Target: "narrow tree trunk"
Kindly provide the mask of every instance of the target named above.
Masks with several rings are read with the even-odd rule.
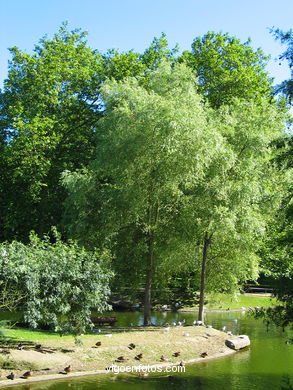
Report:
[[[203,321],[203,314],[205,295],[206,274],[207,256],[210,243],[210,239],[206,233],[204,240],[204,243],[202,253],[201,275],[200,288],[199,310],[198,315],[198,319],[199,321]]]
[[[153,264],[154,260],[153,251],[153,238],[152,233],[149,233],[149,235],[147,243],[148,247],[147,260],[147,266],[146,281],[145,285],[144,306],[144,325],[146,326],[151,324],[151,293],[152,289],[153,273]]]

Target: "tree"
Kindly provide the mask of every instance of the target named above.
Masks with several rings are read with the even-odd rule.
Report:
[[[64,177],[64,182],[69,192],[67,208],[75,216],[71,223],[71,227],[80,241],[98,245],[102,234],[104,240],[110,237],[116,240],[116,248],[123,244],[121,239],[130,232],[130,245],[123,248],[125,254],[134,242],[136,247],[124,257],[135,274],[138,268],[144,276],[144,324],[148,325],[150,321],[151,298],[153,281],[158,269],[168,272],[171,267],[163,266],[177,249],[174,245],[170,245],[171,235],[177,231],[174,222],[183,194],[181,187],[187,182],[196,182],[204,176],[204,169],[215,144],[206,119],[204,106],[195,88],[195,81],[191,71],[183,65],[178,64],[173,68],[166,62],[155,70],[149,73],[144,80],[128,79],[122,82],[109,81],[102,88],[102,97],[106,108],[103,119],[98,122],[97,134],[99,147],[96,152],[96,157],[87,172],[67,173]],[[97,203],[101,211],[97,213]],[[116,252],[117,256],[121,254],[121,250]],[[74,228],[78,220],[78,229]],[[121,258],[117,258],[116,262],[121,262]]]
[[[272,91],[271,80],[265,70],[266,65],[269,57],[265,56],[261,49],[254,51],[250,44],[250,40],[243,43],[238,39],[227,34],[209,32],[202,37],[195,38],[192,44],[192,50],[183,52],[179,60],[184,62],[194,70],[199,80],[199,90],[213,107],[218,107],[224,104],[229,104],[233,98],[239,98],[247,100],[251,100],[261,99],[265,97],[270,98]]]
[[[5,168],[1,173],[1,207],[2,240],[14,237],[25,240],[30,230],[35,229],[41,234],[48,231],[52,225],[57,224],[62,213],[62,200],[64,196],[64,189],[59,185],[60,173],[68,167],[79,168],[88,162],[94,148],[94,126],[99,116],[99,104],[97,92],[99,85],[99,54],[86,46],[85,34],[77,30],[70,32],[63,25],[53,39],[43,38],[36,47],[33,55],[22,53],[17,47],[11,48],[12,58],[9,67],[9,73],[0,97],[0,130],[3,152],[1,159]]]
[[[257,105],[252,102],[234,100],[230,106],[209,112],[210,124],[213,128],[213,135],[217,143],[212,159],[206,168],[205,177],[194,186],[185,187],[184,191],[186,198],[186,203],[182,210],[182,214],[189,229],[187,237],[194,246],[197,253],[197,264],[201,271],[199,320],[203,320],[203,310],[206,287],[211,291],[225,291],[229,292],[248,279],[256,279],[258,275],[258,250],[260,246],[264,229],[270,216],[276,208],[280,199],[280,194],[275,192],[275,188],[281,189],[278,171],[270,162],[274,155],[274,147],[270,144],[283,133],[285,117],[283,113],[265,100],[261,104]]]
[[[47,236],[42,240],[32,234],[28,245],[16,241],[0,244],[0,286],[1,300],[6,297],[6,292],[14,293],[14,302],[17,308],[23,312],[24,319],[33,329],[42,324],[49,325],[61,333],[67,332],[82,333],[90,323],[91,310],[95,309],[101,312],[108,308],[107,301],[109,293],[109,283],[112,273],[109,269],[109,253],[106,251],[102,253],[85,251],[74,243],[65,244],[61,242],[59,237],[55,234],[56,243],[52,244]]]
[[[69,31],[65,23],[51,39],[44,37],[36,47],[33,55],[25,54],[15,47],[11,49],[12,58],[10,62],[8,78],[4,81],[4,89],[0,94],[0,221],[1,227],[0,240],[17,238],[26,241],[31,229],[42,235],[53,225],[61,229],[60,219],[63,212],[64,189],[60,184],[61,173],[66,169],[75,170],[86,166],[92,158],[96,147],[95,134],[95,127],[102,114],[100,87],[107,77],[120,80],[127,76],[143,75],[148,68],[155,68],[163,57],[172,58],[172,51],[168,49],[164,35],[154,41],[143,54],[132,52],[120,53],[112,49],[105,55],[87,46],[86,33],[79,30]]]
[[[292,152],[292,147],[293,141],[292,137],[289,133],[288,135],[276,143],[277,156],[275,162],[278,166],[283,179],[282,200],[278,208],[268,224],[266,236],[260,251],[262,271],[265,275],[270,277],[274,290],[274,294],[278,300],[278,306],[256,314],[266,316],[268,320],[273,322],[279,326],[285,327],[293,324],[293,266],[292,259],[293,253],[292,249],[293,215],[292,192],[292,169],[293,165]]]
[[[292,99],[293,93],[293,31],[291,28],[289,31],[285,32],[277,28],[278,29],[271,29],[271,33],[273,33],[276,39],[280,40],[281,44],[287,44],[287,49],[279,56],[279,60],[283,61],[284,60],[288,61],[289,68],[291,72],[291,78],[282,82],[281,84],[277,86],[276,91],[277,93],[281,92],[288,100],[290,104]]]

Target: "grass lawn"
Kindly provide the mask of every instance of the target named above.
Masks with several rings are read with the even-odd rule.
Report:
[[[211,294],[207,296],[207,301],[208,303],[204,306],[208,309],[215,310],[226,310],[230,309],[231,310],[251,307],[252,308],[259,306],[260,307],[269,307],[277,305],[277,301],[274,297],[268,296],[264,296],[257,294],[239,294],[234,296],[227,294],[218,293],[216,294]],[[189,307],[189,309],[198,309],[197,305],[192,307]]]

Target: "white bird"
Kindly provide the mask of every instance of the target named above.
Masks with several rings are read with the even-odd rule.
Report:
[[[222,329],[222,331],[226,331],[226,326],[223,326]]]
[[[164,333],[165,332],[169,332],[170,330],[170,326],[163,328]]]
[[[172,322],[172,325],[175,326],[177,325],[176,322]]]
[[[184,322],[178,321],[178,326],[182,326],[184,324],[182,323]]]
[[[229,331],[228,330],[227,335],[232,336],[233,335],[231,331]]]

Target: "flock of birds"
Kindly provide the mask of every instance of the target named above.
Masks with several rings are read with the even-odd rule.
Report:
[[[33,371],[31,369],[23,373],[20,377],[22,379],[28,379],[33,375]],[[115,359],[116,363],[126,362],[130,359],[124,356],[120,356]],[[72,370],[70,364],[63,369],[64,370],[58,373],[62,374],[69,374]],[[184,326],[186,322],[184,319],[183,321],[173,322],[171,324],[173,326]],[[143,353],[138,353],[134,358],[135,360],[140,361],[144,358]],[[14,380],[17,376],[12,372],[5,377],[10,380]],[[160,362],[167,362],[171,360],[171,358],[168,358],[163,355],[159,359]],[[202,326],[205,324],[201,321],[197,320],[192,323],[192,325],[197,326]],[[227,333],[227,335],[231,336],[233,335],[231,331],[227,331],[227,327],[223,326],[221,330]],[[170,332],[170,325],[166,323],[163,329],[164,332]],[[128,350],[133,350],[137,347],[133,342],[128,345]],[[177,351],[172,354],[172,357],[180,357],[181,354],[180,351]],[[97,341],[93,348],[97,348],[102,345],[102,341]],[[202,352],[199,357],[205,358],[208,356],[208,352]],[[37,350],[41,350],[43,345],[38,344],[33,347]],[[18,350],[22,350],[24,346],[20,343],[17,347]],[[182,336],[189,336],[189,333],[184,332]],[[178,365],[182,366],[185,364],[181,360]],[[109,370],[113,369],[113,366],[110,366],[105,369]],[[212,328],[212,325],[206,325],[206,328]],[[210,337],[210,334],[206,333],[206,338]],[[144,376],[149,375],[146,373],[140,373]],[[112,336],[112,334],[107,334],[104,336]],[[236,322],[238,320],[233,320]]]
[[[24,372],[23,374],[18,377],[22,379],[27,379],[31,377],[33,374],[33,372],[30,368],[29,371]],[[71,365],[67,365],[60,373],[61,374],[67,374],[71,372]],[[13,380],[17,377],[15,373],[11,372],[10,374],[5,377],[9,380]],[[42,350],[42,345],[40,344],[36,344],[34,348],[36,350]],[[24,348],[23,344],[21,343],[19,343],[17,347],[17,350],[23,350]],[[0,352],[3,353],[9,353],[9,351],[4,350]]]

